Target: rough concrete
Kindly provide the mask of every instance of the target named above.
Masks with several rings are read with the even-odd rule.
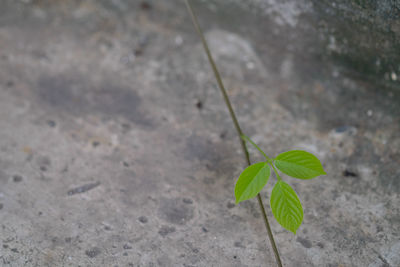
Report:
[[[197,37],[181,2],[99,1],[9,1],[4,0],[0,12],[0,266],[274,266],[274,258],[265,234],[264,226],[255,199],[234,206],[233,188],[235,180],[245,165],[234,130]],[[313,3],[289,1],[262,1],[265,13],[259,14],[233,2],[225,10],[212,1],[195,5],[244,130],[271,155],[297,147],[313,152],[321,159],[328,175],[307,182],[284,178],[297,190],[304,207],[304,221],[296,236],[284,230],[276,223],[267,207],[274,233],[286,266],[400,266],[400,178],[399,93],[396,81],[383,88],[378,74],[371,82],[358,78],[372,75],[331,60],[324,51],[323,42],[318,42],[318,30],[307,36],[319,11]],[[266,202],[275,179],[271,179],[263,195]],[[252,149],[253,161],[261,159]],[[309,54],[299,50],[309,46]]]

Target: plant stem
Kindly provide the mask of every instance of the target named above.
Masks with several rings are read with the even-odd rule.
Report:
[[[270,165],[273,169],[276,175],[278,181],[281,181],[282,180],[274,164],[272,162],[268,164],[270,164]]]
[[[245,142],[241,137],[243,133],[240,126],[224,86],[220,75],[216,65],[212,56],[210,50],[200,27],[196,16],[189,1],[188,0],[184,0],[194,25],[194,26],[200,37],[204,48],[218,84],[220,90],[223,96],[226,105],[228,109],[238,135],[247,164],[251,165],[249,154]],[[280,257],[270,226],[263,202],[260,193],[257,196],[258,201],[263,217],[266,229],[267,229],[269,239],[274,252],[275,258],[278,266],[282,267],[282,263]]]
[[[275,255],[276,262],[279,267],[282,267],[282,264],[279,252],[275,242],[274,238],[268,219],[264,206],[260,193],[257,196],[258,201],[261,211],[263,215],[265,226],[266,227],[269,239],[274,252],[274,257]]]
[[[260,147],[252,141],[249,137],[245,135],[241,135],[241,138],[251,143],[267,160],[269,164],[270,163],[272,162],[272,159],[267,156],[264,151],[262,151]]]

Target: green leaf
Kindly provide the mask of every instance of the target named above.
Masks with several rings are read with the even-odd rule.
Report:
[[[235,190],[236,204],[245,200],[250,199],[256,196],[263,188],[266,184],[270,175],[270,169],[269,165],[265,162],[260,162],[249,166],[242,172],[235,186]]]
[[[270,200],[270,203],[273,214],[277,221],[286,229],[296,234],[297,229],[299,228],[302,222],[303,218],[303,211],[302,206],[298,197],[295,191],[286,183],[282,181],[278,181],[273,188]]]
[[[310,179],[320,175],[326,175],[326,174],[318,158],[312,154],[308,152],[300,150],[294,150],[279,154],[275,159],[275,166],[281,171],[286,174],[295,178],[304,179]]]

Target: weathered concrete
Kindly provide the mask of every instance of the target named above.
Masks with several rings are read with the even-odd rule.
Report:
[[[0,15],[0,266],[274,266],[274,258],[267,240],[256,201],[248,201],[236,206],[233,195],[234,183],[244,164],[237,138],[199,42],[181,2],[160,1],[147,4],[137,1],[2,1]],[[304,223],[296,236],[282,229],[268,211],[285,266],[399,266],[400,180],[399,91],[390,71],[389,81],[381,83],[379,76],[332,60],[332,54],[325,53],[324,41],[330,38],[313,27],[320,5],[299,1],[254,1],[261,8],[255,13],[236,1],[229,1],[229,9],[209,1],[195,5],[244,130],[271,155],[290,149],[301,148],[317,153],[329,175],[308,181],[287,180],[297,191],[305,209]],[[263,195],[267,196],[275,179],[271,179]],[[257,152],[252,150],[253,161],[259,159]],[[394,16],[389,25],[399,25]]]

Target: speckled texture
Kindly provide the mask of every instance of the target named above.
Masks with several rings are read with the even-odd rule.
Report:
[[[274,258],[266,237],[261,215],[256,200],[245,201],[236,207],[233,194],[234,182],[245,165],[234,129],[200,44],[182,3],[173,1],[144,2],[138,1],[18,1],[4,0],[0,13],[0,266],[274,266]],[[268,206],[267,210],[285,266],[400,266],[400,252],[400,181],[399,92],[394,81],[387,87],[360,79],[365,74],[356,69],[357,77],[342,70],[342,65],[328,57],[318,57],[324,52],[323,42],[317,42],[315,30],[306,35],[318,13],[316,6],[292,1],[264,1],[271,12],[256,15],[242,6],[234,4],[225,10],[211,1],[195,5],[243,128],[271,156],[286,150],[300,148],[314,153],[321,159],[328,175],[307,182],[284,177],[297,191],[304,206],[304,222],[296,236],[281,228],[273,219]],[[263,195],[265,202],[275,180],[271,178]],[[251,148],[253,162],[261,159]],[[306,45],[313,53],[301,53]],[[280,12],[285,5],[294,9]],[[239,11],[244,15],[238,20]]]

